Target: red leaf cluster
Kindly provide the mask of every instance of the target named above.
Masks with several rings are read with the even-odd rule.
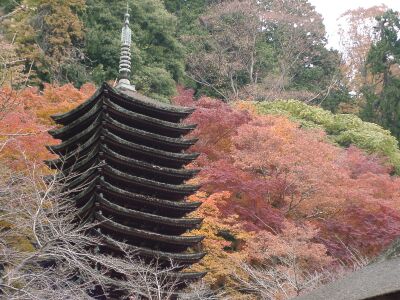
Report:
[[[26,168],[26,164],[37,164],[43,166],[43,160],[48,159],[52,156],[44,146],[56,143],[47,132],[54,125],[50,119],[50,115],[67,111],[75,107],[89,97],[94,91],[94,86],[90,85],[85,85],[79,90],[70,85],[66,85],[59,87],[46,84],[44,90],[40,91],[36,88],[29,88],[19,91],[11,91],[4,89],[0,90],[0,132],[0,158],[2,164],[14,169]]]

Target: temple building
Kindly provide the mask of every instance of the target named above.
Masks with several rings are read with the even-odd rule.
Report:
[[[202,259],[204,253],[196,251],[204,236],[190,235],[189,231],[199,227],[202,220],[186,216],[197,209],[201,203],[185,201],[187,197],[197,191],[198,186],[184,183],[197,174],[198,170],[186,169],[185,166],[197,158],[198,154],[185,152],[197,140],[183,138],[196,127],[181,122],[193,112],[193,109],[165,104],[139,94],[129,80],[131,71],[130,51],[131,43],[131,31],[129,27],[129,13],[127,12],[122,33],[122,43],[119,84],[114,88],[105,82],[90,99],[69,112],[51,117],[60,127],[49,132],[53,137],[62,141],[57,145],[47,147],[61,158],[46,162],[51,168],[59,170],[59,175],[68,178],[66,182],[67,189],[71,194],[82,219],[99,221],[97,232],[101,233],[104,242],[100,249],[112,253],[119,253],[116,241],[124,243],[146,261],[156,259],[168,265],[172,262],[181,266],[177,275],[182,280],[195,280],[202,277],[205,273],[183,272],[185,268]]]

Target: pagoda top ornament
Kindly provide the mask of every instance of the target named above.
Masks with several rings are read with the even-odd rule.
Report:
[[[121,34],[121,50],[119,68],[119,80],[116,89],[122,89],[126,90],[135,91],[135,86],[130,83],[131,71],[131,55],[132,35],[132,31],[129,26],[130,20],[129,22],[130,16],[128,3],[127,8],[124,18],[125,18],[124,23]]]

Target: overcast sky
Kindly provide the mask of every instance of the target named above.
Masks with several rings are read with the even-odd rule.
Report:
[[[323,16],[326,29],[328,36],[329,45],[338,49],[339,39],[337,32],[338,28],[337,19],[341,14],[350,9],[361,7],[367,8],[373,6],[383,4],[395,10],[400,11],[400,0],[379,0],[381,1],[373,0],[309,0],[315,6],[317,11]]]

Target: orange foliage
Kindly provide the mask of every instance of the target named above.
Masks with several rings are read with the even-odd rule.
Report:
[[[258,276],[263,280],[273,284],[277,282],[277,288],[271,288],[268,292],[272,299],[280,300],[287,299],[298,296],[302,292],[313,287],[315,278],[311,279],[318,272],[322,272],[332,264],[333,260],[327,253],[327,248],[322,244],[314,242],[319,231],[314,226],[307,222],[301,226],[297,226],[290,222],[286,221],[281,233],[273,234],[269,232],[263,231],[257,234],[257,237],[253,237],[249,243],[249,251],[252,264],[256,266],[256,270],[263,270]],[[251,280],[260,280],[253,275]]]
[[[80,89],[76,89],[72,84],[68,84],[61,86],[54,86],[46,83],[43,92],[40,92],[36,89],[32,88],[23,90],[20,95],[24,110],[26,110],[33,114],[38,118],[40,123],[47,125],[53,124],[50,118],[51,115],[66,112],[76,107],[76,106],[92,96],[95,91],[95,87],[91,84],[85,84]]]
[[[239,220],[237,215],[231,215],[225,218],[220,209],[220,205],[228,202],[231,196],[229,192],[222,192],[209,195],[203,192],[199,192],[189,198],[193,201],[200,201],[203,203],[199,210],[195,212],[195,215],[204,219],[200,229],[192,232],[201,235],[208,237],[204,240],[202,247],[207,253],[206,257],[199,263],[192,268],[200,272],[206,270],[208,273],[205,279],[215,288],[226,287],[224,288],[232,287],[234,283],[232,278],[234,274],[240,273],[239,263],[246,259],[247,252],[242,251],[244,241],[250,237],[250,233],[244,231],[239,224]],[[231,235],[235,239],[228,240],[226,234]]]
[[[319,231],[314,225],[306,222],[302,227],[296,226],[293,223],[286,221],[281,232],[277,234],[273,234],[267,231],[263,231],[259,233],[249,241],[248,247],[251,259],[258,264],[264,263],[268,260],[274,259],[274,258],[294,260],[300,269],[310,271],[315,270],[315,268],[321,269],[328,266],[333,261],[332,258],[327,255],[327,248],[322,244],[316,243],[314,239],[317,237]]]
[[[65,112],[75,107],[89,97],[94,91],[94,86],[90,85],[85,85],[79,90],[70,85],[66,85],[59,87],[46,84],[43,93],[35,88],[29,88],[19,91],[0,90],[0,105],[3,113],[0,119],[0,160],[5,164],[12,168],[17,169],[24,168],[27,163],[33,163],[42,165],[43,160],[52,156],[44,146],[55,143],[47,132],[53,125],[49,115],[57,113]]]
[[[326,143],[324,134],[319,131],[306,131],[299,128],[297,124],[290,121],[285,117],[273,116],[257,116],[252,121],[238,129],[238,135],[233,138],[235,149],[232,155],[235,166],[263,179],[269,188],[268,195],[265,200],[269,202],[272,206],[284,209],[288,212],[292,212],[296,208],[301,207],[313,213],[325,206],[329,209],[336,209],[338,203],[333,202],[331,197],[335,195],[331,181],[335,176],[336,183],[342,175],[334,163],[336,158],[340,152],[339,148]],[[305,201],[314,196],[318,202]]]

